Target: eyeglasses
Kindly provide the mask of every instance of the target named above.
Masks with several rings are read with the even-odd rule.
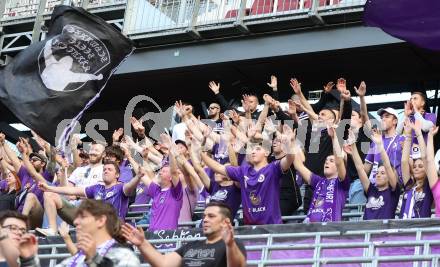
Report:
[[[219,109],[219,107],[215,106],[210,106],[209,109],[211,110],[215,109]]]
[[[34,157],[29,160],[33,162],[37,161],[41,161],[41,159],[37,157]]]
[[[6,228],[10,230],[12,232],[16,232],[22,234],[23,234],[27,233],[27,229],[25,228],[20,228],[19,226],[15,225],[5,225],[3,226],[2,227],[2,228]]]

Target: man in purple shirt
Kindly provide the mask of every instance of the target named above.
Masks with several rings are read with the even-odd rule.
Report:
[[[103,169],[103,180],[104,184],[97,184],[86,187],[60,187],[50,186],[44,183],[40,183],[39,186],[43,191],[76,196],[81,197],[85,197],[92,199],[101,200],[112,205],[115,209],[121,219],[125,219],[128,208],[128,201],[129,197],[135,194],[136,188],[139,183],[142,176],[144,176],[144,171],[139,171],[137,175],[131,179],[131,181],[127,183],[119,183],[118,180],[120,173],[119,166],[114,162],[105,162]]]
[[[298,173],[302,176],[304,181],[312,187],[313,191],[313,198],[305,222],[321,222],[340,221],[342,217],[342,211],[344,207],[347,194],[349,189],[350,183],[349,179],[346,179],[346,170],[344,162],[344,156],[340,147],[334,128],[330,125],[328,128],[328,133],[332,140],[333,148],[333,155],[327,156],[324,166],[324,177],[316,175],[306,168],[299,155],[295,155],[294,166]],[[295,149],[295,153],[298,154],[297,149]]]
[[[144,183],[148,188],[148,195],[153,199],[150,211],[150,220],[149,231],[162,230],[170,230],[177,229],[178,224],[178,220],[182,206],[183,200],[183,188],[180,179],[176,161],[173,153],[170,153],[169,158],[169,165],[163,165],[158,174],[159,178],[159,184],[153,181],[154,176],[153,172],[146,167],[147,170]],[[167,141],[168,145],[172,147],[172,151],[176,149],[175,145],[168,136],[162,135]]]
[[[285,158],[268,163],[269,150],[261,145],[254,146],[250,155],[248,155],[248,161],[237,167],[221,165],[216,161],[209,157],[206,153],[202,153],[202,159],[206,164],[210,168],[215,172],[228,177],[235,181],[239,181],[241,188],[241,194],[244,218],[245,224],[282,224],[279,202],[280,186],[281,174],[289,169],[293,161],[293,156],[291,152],[293,148],[292,140],[294,135],[291,129],[286,124],[283,129],[282,144],[283,149],[287,154]]]
[[[401,177],[401,170],[402,144],[405,138],[397,133],[396,128],[398,120],[397,117],[397,112],[392,108],[387,108],[378,110],[377,114],[381,117],[381,128],[383,135],[382,137],[385,150],[389,158],[391,164],[397,171],[399,177],[399,181],[402,182]],[[382,160],[379,150],[373,142],[372,142],[369,150],[366,156],[364,165],[364,169],[369,176],[370,181],[375,185],[375,179],[379,164]],[[371,125],[371,123],[367,121],[367,125]]]

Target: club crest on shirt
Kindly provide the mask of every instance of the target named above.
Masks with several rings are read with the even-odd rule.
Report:
[[[165,197],[164,196],[160,196],[159,203],[162,204],[164,203]]]
[[[264,174],[260,174],[260,176],[259,176],[257,181],[261,183],[262,181],[263,183],[265,179],[265,175]]]
[[[261,199],[257,194],[255,191],[251,191],[253,192],[250,192],[249,198],[252,204],[256,206],[260,204],[261,203]]]
[[[114,194],[114,192],[112,191],[108,192],[107,191],[106,198],[106,199],[112,197]]]
[[[320,197],[318,197],[315,201],[314,206],[315,208],[319,208],[319,207],[323,206],[324,202],[324,199]]]

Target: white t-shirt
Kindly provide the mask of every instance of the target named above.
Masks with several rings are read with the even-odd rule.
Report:
[[[104,165],[100,164],[92,167],[89,165],[85,166],[76,168],[72,173],[68,179],[68,181],[77,187],[85,187],[93,185],[100,183],[102,184],[103,182],[102,175],[103,177],[103,166]]]

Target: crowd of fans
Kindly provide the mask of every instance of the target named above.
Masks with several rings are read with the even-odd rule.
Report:
[[[216,98],[208,107],[208,118],[200,119],[193,114],[193,105],[178,100],[174,105],[178,120],[169,133],[162,133],[159,140],[151,140],[142,123],[132,116],[131,124],[136,134],[135,138],[125,135],[122,128],[114,130],[111,145],[92,143],[89,149],[80,148],[81,141],[75,134],[70,141],[70,154],[62,153],[34,134],[40,149],[33,151],[28,139],[21,138],[16,146],[21,158],[5,143],[6,137],[0,132],[1,191],[0,204],[1,210],[14,210],[29,218],[29,227],[44,236],[62,235],[72,255],[78,255],[78,249],[85,251],[90,236],[81,236],[76,247],[69,236],[66,223],[58,227],[60,221],[80,227],[79,220],[96,211],[83,199],[93,199],[108,203],[120,220],[124,220],[131,204],[152,204],[140,223],[148,223],[148,231],[177,229],[179,223],[197,220],[194,211],[200,199],[208,203],[223,203],[219,209],[227,209],[231,216],[223,226],[229,228],[241,206],[244,225],[283,224],[282,216],[294,215],[302,205],[306,218],[303,223],[341,221],[345,203],[365,204],[364,220],[401,218],[406,219],[431,217],[431,209],[435,206],[435,216],[440,216],[440,205],[434,205],[440,199],[439,168],[436,162],[433,139],[437,132],[436,115],[428,112],[425,93],[415,90],[405,104],[402,117],[391,107],[380,109],[377,113],[381,118],[380,122],[370,119],[365,98],[367,88],[363,81],[354,90],[360,99],[360,105],[354,104],[344,78],[325,84],[319,102],[311,105],[302,92],[300,83],[295,79],[289,80],[294,94],[287,101],[287,109],[283,109],[278,94],[276,77],[272,76],[269,84],[272,93],[263,95],[262,109],[258,110],[259,98],[253,94],[243,95],[241,107],[232,107],[222,94],[219,82],[210,82],[209,86]],[[132,244],[138,244],[142,254],[148,260],[152,260],[155,252],[140,237],[142,233],[131,225],[124,225],[121,230]],[[207,207],[201,220],[205,236],[210,231],[212,215]],[[224,234],[220,238],[228,244],[232,236]],[[115,226],[117,219],[110,219],[110,212],[102,211]],[[83,253],[76,260],[94,257]],[[229,243],[242,251],[242,244]],[[109,226],[107,230],[112,237],[114,229]],[[173,255],[161,260],[172,260]],[[43,226],[44,214],[48,220]],[[103,251],[109,248],[101,247],[97,251]]]

